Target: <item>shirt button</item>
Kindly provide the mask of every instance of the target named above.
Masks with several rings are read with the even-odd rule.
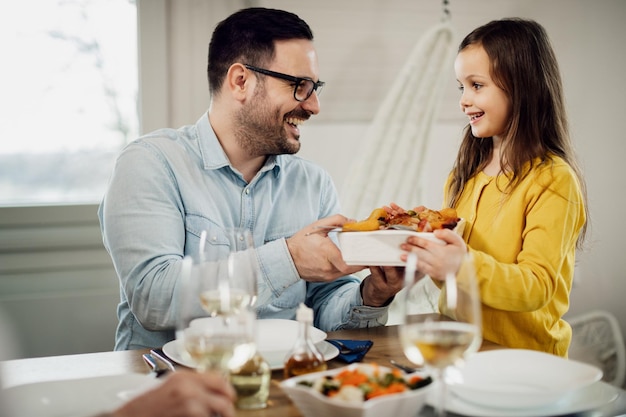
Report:
[[[248,195],[250,194],[250,189],[248,188],[245,189],[245,194]]]
[[[217,240],[217,236],[213,235],[215,236],[212,236],[211,240],[214,242],[218,241]]]

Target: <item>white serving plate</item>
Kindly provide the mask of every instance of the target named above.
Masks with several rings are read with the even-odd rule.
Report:
[[[337,235],[338,243],[341,250],[344,261],[349,265],[384,266],[404,266],[404,262],[400,261],[400,256],[405,252],[400,249],[400,245],[405,242],[408,237],[413,236],[417,236],[443,244],[445,243],[434,236],[433,232],[419,232],[407,230],[388,230],[383,230],[364,232],[355,231],[345,232],[338,231]],[[465,220],[461,218],[454,230],[457,234],[462,234],[465,226]]]
[[[268,363],[273,370],[279,369],[283,368],[285,358],[297,339],[299,323],[295,320],[275,319],[257,320],[257,349]],[[320,329],[310,326],[309,333],[312,339],[326,360],[329,360],[339,355],[339,350],[333,345],[325,341],[327,334]],[[182,348],[176,340],[166,343],[163,347],[163,351],[169,358],[182,365],[190,367],[195,367],[194,363],[186,358],[182,353]]]
[[[601,379],[602,371],[594,366],[542,352],[522,349],[503,349],[476,353],[469,357],[465,364],[459,371],[463,382],[450,385],[450,390],[458,397],[466,402],[498,409],[526,410],[558,405],[569,401],[578,394],[581,389],[588,387]]]
[[[617,399],[619,395],[618,389],[602,381],[598,381],[586,387],[576,391],[575,395],[570,396],[566,399],[555,404],[543,407],[533,408],[516,409],[496,408],[488,406],[479,405],[465,400],[457,396],[454,392],[449,392],[446,407],[449,412],[467,416],[496,417],[549,417],[570,415],[574,415],[599,408],[608,405]],[[434,406],[434,398],[427,398],[427,404]],[[433,392],[438,388],[434,385]]]
[[[9,400],[8,404],[3,404],[3,408],[8,405],[10,417],[92,417],[105,412],[111,411],[123,403],[160,383],[153,375],[131,373],[118,375],[34,383],[15,386],[4,389],[4,398]]]
[[[281,387],[305,417],[335,416],[348,417],[378,417],[382,416],[405,417],[416,417],[426,402],[426,398],[433,384],[414,390],[379,397],[357,404],[327,397],[313,388],[297,385],[301,381],[314,381],[329,375],[334,375],[346,369],[360,368],[365,372],[371,373],[376,367],[383,373],[390,373],[392,369],[381,366],[375,367],[370,364],[352,364],[347,366],[327,371],[312,373],[286,379],[280,383]],[[407,374],[406,379],[410,378],[412,374]],[[422,376],[423,374],[415,373]]]

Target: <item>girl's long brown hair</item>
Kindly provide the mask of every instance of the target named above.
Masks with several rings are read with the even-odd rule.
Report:
[[[531,20],[513,18],[492,21],[476,29],[466,36],[458,48],[459,52],[470,45],[481,45],[490,59],[490,74],[496,84],[508,95],[511,108],[511,117],[505,130],[502,142],[503,150],[500,164],[510,181],[505,192],[511,192],[528,174],[535,159],[540,158],[540,164],[550,163],[550,155],[559,156],[570,165],[577,177],[581,188],[585,210],[588,215],[586,187],[569,134],[560,73],[557,61],[546,31],[540,24]],[[468,124],[465,129],[463,139],[454,165],[449,191],[449,207],[455,206],[467,181],[485,167],[491,155],[493,144],[492,138],[475,138]],[[586,222],[578,238],[577,246],[581,248],[587,229]]]

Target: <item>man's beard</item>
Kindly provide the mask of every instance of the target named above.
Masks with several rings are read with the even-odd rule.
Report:
[[[267,103],[266,96],[264,89],[258,90],[258,88],[251,102],[246,104],[235,116],[235,120],[237,128],[235,135],[239,145],[252,156],[290,154],[294,154],[298,152],[300,148],[300,141],[294,143],[290,141],[284,127],[284,118],[280,118],[280,110],[272,110]],[[297,115],[303,119],[308,119],[308,114],[301,114],[305,112],[296,110],[287,115]]]

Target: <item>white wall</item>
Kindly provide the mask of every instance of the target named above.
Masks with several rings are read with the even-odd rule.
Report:
[[[16,335],[17,357],[32,357],[113,350],[115,329],[117,323],[116,308],[119,298],[119,285],[109,256],[103,246],[96,213],[97,205],[65,206],[0,207],[0,314],[13,325]]]
[[[588,249],[579,255],[574,287],[571,296],[571,315],[594,309],[607,309],[617,316],[626,335],[626,257],[622,253],[622,238],[626,233],[626,225],[621,219],[622,208],[626,206],[621,169],[626,149],[620,114],[626,92],[623,76],[626,72],[626,51],[622,44],[626,37],[626,2],[619,0],[526,0],[451,1],[450,9],[459,40],[472,29],[492,19],[515,16],[532,18],[544,25],[551,38],[561,66],[573,137],[587,178],[591,216],[591,232]],[[215,3],[216,10],[207,10],[203,1],[171,2],[163,0],[170,25],[176,28],[176,39],[191,39],[185,28],[193,28],[193,42],[168,46],[176,52],[176,68],[169,68],[168,103],[174,108],[184,108],[185,112],[170,113],[167,123],[175,126],[193,122],[205,110],[208,100],[206,89],[206,47],[215,23],[225,15],[225,11],[249,5],[283,8],[297,13],[313,27],[320,59],[321,77],[327,84],[322,95],[322,113],[303,127],[301,155],[316,161],[328,169],[340,188],[366,128],[404,58],[421,34],[441,18],[441,2],[421,0],[357,0],[302,2],[275,0]],[[458,110],[454,78],[451,68],[450,88],[444,100],[441,118],[429,156],[428,179],[432,184],[426,204],[436,206],[441,202],[441,185],[454,157],[457,143],[464,122]],[[145,113],[144,125],[148,131],[165,123],[163,118],[156,119]],[[185,12],[201,5],[206,14]],[[151,46],[157,52],[164,46],[155,44]]]

